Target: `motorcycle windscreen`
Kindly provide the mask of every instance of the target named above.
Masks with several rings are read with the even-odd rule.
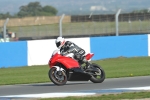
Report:
[[[63,57],[63,59],[59,59],[58,61],[64,65],[67,69],[75,68],[79,68],[80,67],[78,62],[75,60],[71,58]]]

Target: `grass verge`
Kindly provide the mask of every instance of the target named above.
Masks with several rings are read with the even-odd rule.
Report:
[[[133,100],[141,99],[139,100],[144,100],[144,98],[148,98],[145,100],[150,100],[149,97],[150,99],[150,92],[135,92],[131,93],[126,93],[116,94],[112,94],[106,95],[108,94],[95,96],[81,97],[72,97],[60,98],[56,98],[42,99],[40,100],[129,100],[130,99],[131,100],[135,99]]]
[[[146,76],[150,75],[150,57],[137,57],[129,58],[119,57],[121,58],[106,59],[102,60],[94,61],[93,62],[101,65],[105,71],[106,75],[106,78],[113,78],[137,76]],[[48,75],[49,68],[48,65],[45,65],[41,66],[28,66],[24,67],[8,68],[0,68],[0,85],[21,84],[33,83],[50,82]]]

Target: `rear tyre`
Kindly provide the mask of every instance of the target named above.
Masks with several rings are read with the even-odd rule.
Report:
[[[67,76],[65,72],[66,71],[56,71],[58,70],[54,67],[53,67],[49,70],[49,74],[48,72],[50,80],[56,85],[65,85],[67,81]]]
[[[92,67],[96,68],[98,71],[98,72],[93,71],[92,74],[92,76],[90,80],[91,81],[94,83],[102,83],[105,79],[105,73],[102,67],[94,63],[92,63]]]

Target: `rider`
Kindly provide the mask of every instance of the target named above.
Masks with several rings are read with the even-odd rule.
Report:
[[[60,53],[63,55],[68,55],[66,54],[73,53],[74,55],[74,59],[75,59],[79,62],[83,62],[87,64],[88,62],[85,57],[85,50],[84,50],[81,48],[77,46],[77,45],[70,41],[64,41],[66,40],[62,37],[58,37],[55,41],[57,48],[60,49]]]

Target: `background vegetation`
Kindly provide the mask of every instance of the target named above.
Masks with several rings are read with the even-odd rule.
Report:
[[[48,5],[41,7],[43,6],[39,3],[41,2],[30,2],[30,3],[26,5],[20,6],[19,11],[17,14],[11,15],[9,12],[5,13],[0,13],[0,19],[13,18],[25,17],[34,16],[52,16],[56,15],[58,11],[57,10],[57,9],[52,6]]]

